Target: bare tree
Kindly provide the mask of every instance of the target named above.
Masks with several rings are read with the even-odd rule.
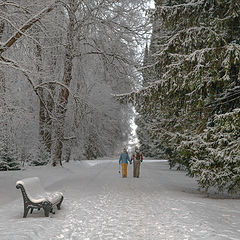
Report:
[[[63,148],[65,144],[67,159],[70,159],[72,143],[76,140],[86,145],[95,135],[98,155],[104,154],[108,151],[104,145],[114,147],[113,141],[121,136],[124,129],[120,126],[126,125],[127,120],[122,124],[121,119],[121,108],[118,103],[114,102],[110,94],[114,92],[125,92],[133,88],[136,76],[134,70],[137,63],[137,45],[141,42],[137,41],[144,36],[145,24],[141,10],[144,0],[136,0],[129,2],[122,0],[100,0],[96,1],[78,0],[69,0],[50,2],[46,0],[33,2],[31,7],[15,4],[8,2],[0,2],[0,6],[6,6],[10,9],[18,8],[19,24],[15,16],[3,14],[2,20],[8,24],[8,32],[6,36],[0,43],[0,64],[22,72],[22,77],[27,79],[39,100],[38,106],[34,104],[35,112],[39,112],[39,136],[51,155],[53,167],[62,162]],[[84,80],[79,76],[78,71],[85,75]],[[73,113],[77,110],[81,111],[80,115]],[[82,132],[77,129],[76,125],[81,126]],[[74,89],[78,85],[78,90]],[[102,90],[102,94],[97,93]],[[84,132],[82,136],[77,136]]]
[[[126,79],[131,75],[130,72],[134,63],[131,58],[131,53],[127,54],[120,48],[129,49],[129,52],[134,52],[134,40],[133,40],[140,31],[136,28],[143,29],[143,24],[138,20],[129,19],[134,15],[126,15],[139,11],[142,1],[134,1],[137,5],[123,1],[110,1],[105,0],[90,2],[92,1],[78,1],[68,0],[63,4],[66,14],[66,34],[65,51],[64,70],[61,82],[67,87],[59,89],[60,90],[56,104],[56,114],[57,120],[54,124],[54,145],[52,155],[52,162],[53,166],[61,162],[64,138],[65,120],[68,107],[70,85],[72,81],[73,77],[74,62],[75,58],[83,58],[87,55],[96,55],[95,63],[99,62],[99,58],[105,61],[105,66],[111,67],[115,72],[115,78],[120,79]],[[100,39],[104,37],[106,41],[105,45]],[[112,47],[106,46],[113,41]],[[130,77],[126,82],[130,83]]]

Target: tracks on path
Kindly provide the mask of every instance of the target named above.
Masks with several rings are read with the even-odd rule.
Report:
[[[50,190],[59,190],[64,192],[64,200],[62,210],[48,218],[43,217],[42,213],[37,212],[25,219],[21,218],[20,214],[22,210],[22,199],[0,208],[0,240],[24,240],[31,239],[38,240],[49,239],[54,240],[58,239],[71,240],[117,240],[121,239],[128,240],[223,240],[233,240],[240,239],[240,232],[238,227],[240,223],[239,200],[219,200],[206,198],[197,191],[197,186],[193,179],[186,177],[184,173],[169,170],[166,162],[150,161],[143,162],[140,179],[132,178],[132,166],[129,165],[128,178],[122,179],[118,173],[118,160],[111,161],[105,160],[88,162],[72,163],[59,170],[62,176],[58,181],[46,188]],[[50,179],[51,171],[47,172],[43,171],[38,173],[40,177]],[[54,169],[56,174],[58,170]]]

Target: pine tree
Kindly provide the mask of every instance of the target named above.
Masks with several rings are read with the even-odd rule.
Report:
[[[234,111],[223,114],[216,114],[210,122],[209,120],[207,127],[202,134],[199,135],[194,143],[187,142],[188,148],[191,153],[190,170],[190,175],[197,177],[199,185],[203,188],[208,189],[211,187],[216,187],[220,191],[226,190],[229,192],[235,192],[240,190],[240,109],[235,109]]]
[[[136,110],[142,118],[140,122],[144,126],[143,131],[150,133],[146,136],[153,142],[157,142],[163,146],[169,157],[170,166],[177,164],[185,166],[190,175],[198,177],[205,171],[198,163],[203,159],[212,161],[215,157],[204,150],[201,141],[206,131],[211,135],[210,139],[216,137],[219,124],[217,116],[226,116],[230,115],[239,108],[239,96],[238,88],[240,84],[239,70],[240,66],[240,47],[239,43],[240,3],[236,0],[225,0],[221,1],[211,0],[202,1],[194,0],[187,0],[177,1],[169,0],[163,1],[155,0],[156,10],[153,16],[153,34],[148,54],[148,62],[145,66],[151,73],[148,78],[147,74],[144,75],[144,88],[138,92],[127,95],[131,100],[136,102]],[[228,161],[236,161],[237,153],[232,149],[228,151],[224,146],[222,149],[218,148],[220,154],[227,153],[231,156]],[[215,181],[214,185],[222,189],[230,184],[228,177],[224,186],[219,181]],[[212,180],[210,178],[200,186],[207,188]],[[229,145],[233,144],[230,140],[233,133],[227,130]],[[209,126],[210,122],[216,127],[215,131]],[[237,121],[233,120],[233,126],[237,127]],[[235,135],[233,142],[237,142],[238,138]],[[213,172],[209,171],[208,177]],[[224,172],[224,164],[221,168]]]

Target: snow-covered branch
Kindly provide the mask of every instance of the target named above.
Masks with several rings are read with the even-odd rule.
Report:
[[[8,66],[14,69],[21,71],[26,78],[30,84],[35,93],[38,97],[40,101],[43,105],[46,110],[51,118],[54,119],[56,119],[51,115],[53,114],[49,111],[47,106],[40,95],[37,88],[35,88],[34,82],[31,78],[29,72],[21,67],[19,64],[12,60],[5,58],[7,57],[0,56],[0,64],[3,64]]]
[[[14,2],[0,2],[0,7],[4,7],[8,6],[15,7],[15,8],[23,10],[23,12],[27,13],[31,13],[30,12],[27,8],[22,7],[22,6],[17,4]]]
[[[43,9],[30,19],[18,29],[19,30],[15,32],[15,34],[10,37],[6,42],[2,44],[0,50],[0,54],[1,54],[13,45],[18,39],[22,37],[25,32],[38,21],[47,13],[48,13],[54,9],[57,5],[58,1],[53,1],[55,2]]]
[[[39,88],[43,88],[44,86],[54,84],[59,85],[64,88],[66,88],[69,92],[70,94],[70,89],[64,84],[60,82],[56,81],[50,81],[48,82],[44,82],[39,84],[34,87],[35,90],[38,90]]]
[[[223,95],[221,96],[220,97],[216,99],[217,100],[206,105],[206,108],[215,108],[220,105],[228,104],[233,101],[235,101],[240,98],[240,86],[237,86],[232,89],[227,90],[225,94],[221,94]]]

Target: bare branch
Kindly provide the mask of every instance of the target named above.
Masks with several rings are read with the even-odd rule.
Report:
[[[10,24],[15,30],[22,33],[22,35],[27,37],[31,39],[35,42],[40,45],[40,44],[37,40],[32,37],[28,35],[23,32],[19,31],[21,30],[19,29],[8,19],[2,16],[0,16],[0,18],[4,20]],[[2,43],[2,47],[4,44],[5,43]],[[0,48],[0,52],[1,54],[1,50]]]
[[[17,8],[22,10],[27,13],[30,13],[28,9],[24,8],[21,6],[13,2],[0,2],[0,7],[5,6],[3,7],[8,6],[9,6]]]
[[[64,84],[60,82],[56,81],[51,81],[47,82],[44,82],[34,87],[34,89],[38,90],[36,89],[41,88],[45,86],[46,85],[54,84],[61,85],[59,86],[66,88],[70,93],[70,89]]]
[[[17,40],[23,36],[24,32],[26,32],[32,25],[38,21],[47,13],[48,13],[54,9],[57,5],[56,3],[59,1],[54,1],[54,3],[47,7],[43,9],[38,13],[26,22],[19,30],[4,43],[2,45],[0,49],[0,54],[1,54],[13,45]]]
[[[48,113],[50,117],[50,118],[55,119],[52,115],[52,114],[48,109],[46,105],[42,99],[39,93],[38,94],[38,90],[39,89],[35,88],[33,81],[26,70],[22,68],[15,62],[14,61],[1,56],[0,57],[0,64],[2,63],[9,66],[22,72],[27,79],[30,84],[32,87],[35,93],[38,97],[40,101],[41,102]]]

